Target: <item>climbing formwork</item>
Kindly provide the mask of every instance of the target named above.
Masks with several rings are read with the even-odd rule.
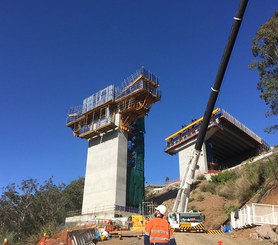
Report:
[[[70,107],[66,125],[72,129],[75,136],[82,138],[89,139],[108,131],[114,129],[119,126],[123,130],[128,131],[131,123],[144,116],[150,111],[152,104],[160,100],[161,96],[161,93],[159,89],[158,77],[152,73],[143,68],[141,68],[122,82],[120,86],[116,87],[114,85],[110,85],[104,89],[94,94],[83,100],[83,104],[79,106]]]
[[[145,69],[141,68],[122,82],[120,86],[110,85],[104,89],[84,99],[82,105],[70,108],[67,119],[66,125],[72,129],[74,136],[88,140],[88,149],[85,181],[82,211],[82,215],[95,213],[95,215],[104,218],[117,216],[116,209],[107,211],[105,207],[129,206],[139,208],[144,198],[144,118],[148,113],[154,103],[160,100],[161,96],[159,88],[158,77]]]

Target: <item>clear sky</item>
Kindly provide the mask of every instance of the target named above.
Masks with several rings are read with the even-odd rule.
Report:
[[[0,78],[1,131],[0,142],[0,189],[11,183],[20,183],[22,179],[35,178],[41,183],[53,176],[55,183],[68,183],[85,175],[87,151],[87,141],[74,137],[71,130],[65,126],[69,107],[82,104],[83,99],[111,84],[118,86],[123,80],[142,66],[160,77],[162,100],[154,105],[146,119],[145,150],[145,174],[147,183],[164,183],[166,176],[172,180],[178,178],[178,157],[164,154],[165,138],[178,130],[193,119],[203,115],[213,82],[240,2],[239,0],[176,0],[172,1],[160,0],[84,0],[80,1],[66,0],[37,1],[33,0],[1,0],[0,5]],[[267,135],[263,130],[267,125],[277,123],[277,117],[265,118],[266,106],[257,89],[258,73],[247,68],[253,58],[251,52],[251,41],[259,27],[273,15],[278,6],[277,0],[250,0],[246,12],[218,98],[217,106],[224,109],[248,127],[272,146],[277,144],[277,134]]]

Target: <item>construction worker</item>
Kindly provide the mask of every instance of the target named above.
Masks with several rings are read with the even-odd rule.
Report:
[[[176,245],[176,242],[173,233],[169,224],[167,220],[162,217],[166,214],[167,208],[163,205],[159,205],[159,206],[155,208],[155,212],[154,216],[156,216],[148,222],[146,226],[144,238],[144,245]]]

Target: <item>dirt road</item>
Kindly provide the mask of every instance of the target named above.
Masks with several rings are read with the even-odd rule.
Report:
[[[222,245],[270,245],[271,243],[267,241],[254,240],[250,238],[237,236],[235,233],[219,234],[199,234],[179,233],[175,233],[175,237],[176,239],[177,245],[216,245],[220,244],[219,241],[222,241]],[[143,237],[138,238],[134,237],[123,237],[122,241],[118,238],[112,238],[111,240],[98,243],[100,245],[144,245],[143,238]]]

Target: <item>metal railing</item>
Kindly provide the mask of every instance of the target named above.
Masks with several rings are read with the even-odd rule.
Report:
[[[68,116],[66,120],[66,123],[69,123],[73,121],[78,119],[78,118],[82,116],[82,105],[80,106],[76,106],[70,107],[68,114]]]
[[[236,119],[224,110],[222,108],[222,117],[223,117],[239,128],[244,132],[253,138],[257,141],[261,143],[262,143],[262,139],[252,131],[243,124]]]
[[[87,125],[80,128],[79,133],[80,134],[90,131],[97,131],[97,129],[105,125],[110,123],[114,123],[114,120],[112,115],[109,116],[104,118],[93,122],[92,123]]]
[[[119,87],[114,87],[114,85],[111,85],[104,89],[98,92],[83,100],[83,105],[75,106],[70,108],[67,119],[66,118],[66,123],[69,123],[78,119],[85,113],[105,103],[110,100],[114,101],[141,89],[145,89],[155,96],[161,99],[161,91],[157,88],[158,86],[159,78],[155,75],[149,71],[142,67],[123,81]],[[152,85],[142,79],[132,84],[141,75],[156,84],[157,86]]]
[[[157,96],[161,96],[161,93],[158,88],[155,88],[148,83],[146,82],[142,79],[133,84],[131,84],[142,75],[142,77],[144,77],[153,82],[158,86],[159,80],[159,78],[155,75],[149,71],[142,67],[142,68],[138,70],[126,79],[124,80],[120,86],[115,88],[115,100],[119,99],[135,91],[143,88]]]
[[[241,229],[246,228],[252,226],[267,224],[274,225],[278,225],[278,205],[274,205],[262,204],[253,203],[248,205],[247,205],[241,209],[231,213],[231,225],[233,229]]]
[[[166,149],[176,145],[177,144],[188,139],[189,138],[198,134],[199,132],[200,126],[202,122],[201,120],[199,123],[195,124],[191,127],[187,129],[180,134],[179,134],[176,136],[167,140],[166,141],[166,145],[167,143]],[[221,114],[219,113],[214,115],[213,115],[210,120],[208,128],[209,127],[217,124],[216,121],[217,118],[220,117]]]
[[[265,148],[270,148],[268,144],[265,142],[257,135],[243,124],[236,119],[224,110],[222,108],[221,112],[218,113],[212,116],[210,122],[209,121],[209,126],[216,124],[216,119],[220,117],[224,118],[233,124],[244,132],[251,137],[261,144],[265,145],[267,147]],[[200,128],[201,122],[198,123],[194,125],[175,137],[171,138],[168,140],[166,140],[166,145],[167,143],[166,149],[175,145],[182,141],[186,140],[188,138],[198,134]]]
[[[131,213],[138,213],[140,212],[139,208],[124,206],[118,205],[114,204],[116,205],[106,205],[97,207],[92,209],[76,210],[71,211],[67,212],[66,217],[69,217],[81,215],[82,213],[85,214],[97,214],[103,212],[111,211],[115,211]]]

